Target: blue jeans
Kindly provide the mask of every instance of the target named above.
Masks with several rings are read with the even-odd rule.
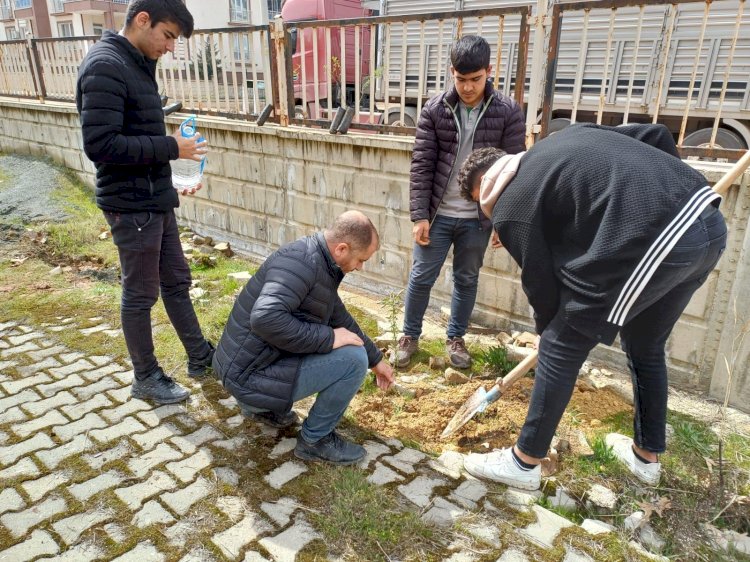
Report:
[[[661,264],[634,305],[620,331],[621,345],[626,354],[634,391],[634,442],[638,447],[654,453],[664,453],[668,385],[665,352],[666,342],[674,326],[695,292],[705,281],[717,263],[726,245],[726,226],[719,210],[710,206],[692,225]],[[528,414],[516,446],[523,452],[538,459],[545,456],[564,411],[571,397],[580,368],[597,341],[579,332],[565,322],[563,310],[559,312],[541,335],[538,364]]]
[[[361,386],[368,368],[368,357],[364,347],[349,345],[334,350],[326,354],[313,354],[305,356],[302,360],[292,398],[295,402],[317,393],[316,399],[300,431],[301,437],[309,443],[314,443],[326,436],[334,430],[349,404]],[[250,411],[259,412],[264,410],[244,404],[243,407]]]
[[[104,212],[104,216],[111,228],[113,240],[118,249],[121,268],[122,295],[121,300],[121,323],[128,351],[133,364],[135,378],[142,379],[149,376],[159,366],[154,351],[151,322],[151,310],[158,298],[160,291],[167,314],[189,357],[193,359],[202,359],[209,353],[210,347],[203,335],[189,295],[191,284],[191,273],[182,249],[174,211],[164,213],[152,212],[120,213]]]
[[[421,335],[423,318],[429,303],[430,292],[445,262],[449,249],[453,244],[453,280],[454,286],[451,302],[451,315],[446,334],[450,338],[465,336],[475,302],[480,271],[492,229],[484,229],[478,219],[465,219],[448,217],[437,215],[429,230],[430,244],[426,246],[415,244],[413,251],[413,263],[408,284],[405,302],[404,334],[416,339]]]

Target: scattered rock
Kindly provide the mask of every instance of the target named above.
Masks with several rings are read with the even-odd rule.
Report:
[[[183,253],[188,256],[193,254],[195,250],[192,246],[188,244],[182,243],[181,246]]]
[[[416,391],[412,389],[403,386],[397,383],[394,383],[389,390],[407,398],[416,398]]]
[[[596,390],[596,385],[592,382],[588,376],[582,376],[584,377],[579,377],[576,383],[576,387],[583,392],[591,392]]]
[[[660,537],[648,523],[645,518],[644,511],[636,511],[624,520],[623,525],[625,529],[635,534],[642,545],[646,547],[649,551],[658,553],[662,551],[665,545],[664,539]]]
[[[59,275],[63,272],[62,267],[58,266],[49,271],[49,275]]]
[[[446,359],[443,357],[438,357],[432,356],[429,360],[429,365],[430,369],[440,370],[444,370],[446,367]]]
[[[203,289],[199,287],[195,287],[189,291],[189,296],[190,294],[191,299],[195,300],[199,299],[205,295],[206,291]]]
[[[496,338],[501,344],[506,345],[510,345],[513,341],[513,337],[509,334],[506,332],[501,332],[497,334]]]
[[[231,248],[229,242],[223,242],[213,246],[214,250],[220,253],[226,257],[230,257],[234,255],[234,253]]]
[[[468,377],[462,373],[452,368],[448,368],[445,372],[445,378],[446,382],[453,384],[463,384],[469,381]]]
[[[665,432],[666,442],[668,446],[672,440],[674,436],[674,429],[672,425],[668,423],[665,426]]]
[[[198,245],[203,245],[206,243],[206,239],[196,234],[194,235],[193,235],[191,240],[193,244]]]
[[[581,527],[585,530],[590,534],[594,535],[605,534],[614,531],[616,528],[612,525],[598,520],[592,519],[586,519],[581,523]]]
[[[237,272],[230,273],[226,276],[240,281],[247,281],[251,279],[252,277],[252,273],[251,275],[249,271],[243,271],[241,272]]]
[[[560,486],[557,487],[556,494],[553,498],[550,498],[550,505],[556,508],[566,511],[575,511],[578,506],[576,501]]]
[[[99,240],[106,240],[111,237],[111,235],[110,231],[104,231],[98,236]]]
[[[564,454],[570,451],[571,447],[569,440],[564,438],[559,438],[558,436],[554,436],[550,449],[554,449],[560,454]]]
[[[515,343],[517,346],[524,347],[532,346],[536,343],[537,337],[536,335],[528,332],[522,332],[519,336],[515,338]]]
[[[589,490],[587,494],[588,499],[587,504],[588,507],[598,512],[611,513],[614,509],[617,503],[617,495],[610,489],[600,484],[594,484]]]
[[[750,555],[750,536],[745,534],[741,534],[731,530],[721,530],[707,523],[704,527],[713,542],[720,548],[726,551],[732,549],[743,554]]]
[[[572,432],[570,440],[570,451],[573,455],[585,457],[593,456],[594,452],[588,443],[587,439],[582,430],[577,429]]]

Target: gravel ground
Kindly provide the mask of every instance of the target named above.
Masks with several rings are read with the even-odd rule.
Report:
[[[50,196],[53,190],[57,185],[61,172],[44,160],[28,157],[12,155],[0,155],[0,170],[6,179],[0,182],[0,220],[6,220],[26,222],[53,221],[64,220],[67,214],[57,206]]]

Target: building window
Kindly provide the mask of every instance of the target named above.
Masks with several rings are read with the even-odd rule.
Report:
[[[277,16],[281,14],[281,10],[283,2],[283,0],[268,0],[268,16],[270,20]]]
[[[250,21],[250,15],[248,5],[248,0],[231,0],[230,5],[230,22],[235,23],[246,23]]]
[[[74,33],[73,28],[73,22],[58,22],[58,33],[59,37],[72,37]]]
[[[98,23],[94,23],[93,26],[93,34],[99,36],[103,35],[103,31],[104,29],[103,24]]]
[[[7,40],[16,40],[20,39],[20,35],[18,30],[14,27],[6,27],[5,30]]]
[[[250,62],[250,39],[248,35],[244,34],[242,35],[234,35],[233,43],[234,61],[243,61]],[[244,60],[243,57],[243,50],[244,52]]]

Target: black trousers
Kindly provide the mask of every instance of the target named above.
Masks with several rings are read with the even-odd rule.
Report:
[[[634,391],[634,442],[639,447],[655,453],[664,453],[668,389],[665,347],[671,331],[695,292],[705,281],[716,265],[726,245],[726,226],[722,215],[716,207],[710,206],[694,222],[663,261],[638,298],[620,332],[622,348],[626,353]],[[565,409],[570,400],[580,368],[597,341],[579,332],[565,322],[563,311],[559,312],[541,335],[536,375],[528,413],[517,444],[522,453],[538,458],[545,457]]]
[[[121,213],[103,212],[111,228],[113,240],[118,249],[122,273],[121,323],[124,335],[136,378],[143,379],[159,367],[155,356],[151,324],[151,310],[156,302],[160,292],[168,315],[190,359],[200,359],[206,356],[210,348],[201,331],[189,294],[192,280],[189,266],[183,254],[174,211],[163,213],[151,212]]]

